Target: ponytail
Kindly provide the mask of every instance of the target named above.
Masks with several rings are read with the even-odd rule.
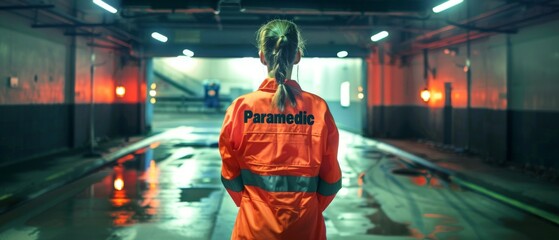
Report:
[[[285,109],[286,102],[288,99],[292,106],[297,107],[296,99],[300,92],[286,84],[287,72],[292,65],[296,55],[302,48],[302,42],[299,31],[294,23],[284,20],[273,20],[260,28],[257,41],[258,41],[260,50],[263,52],[269,67],[270,74],[273,74],[278,87],[272,99],[272,104],[283,112]]]
[[[287,72],[287,70],[290,64],[288,61],[288,57],[284,56],[287,50],[283,48],[287,43],[288,39],[284,36],[280,36],[277,41],[276,46],[274,53],[274,64],[273,71],[275,78],[278,87],[272,99],[273,105],[283,112],[285,108],[286,97],[290,102],[293,107],[296,107],[296,94],[293,90],[291,86],[285,84]]]

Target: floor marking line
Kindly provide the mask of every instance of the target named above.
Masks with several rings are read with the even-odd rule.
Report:
[[[14,195],[12,193],[8,193],[10,194],[7,194],[0,196],[0,201],[4,200]]]
[[[451,181],[457,182],[459,184],[484,194],[500,201],[508,204],[543,218],[556,224],[559,224],[559,216],[557,215],[541,209],[527,204],[492,191],[480,186],[454,176],[450,176]]]

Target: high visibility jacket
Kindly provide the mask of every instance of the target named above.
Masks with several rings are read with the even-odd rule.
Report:
[[[326,239],[326,230],[322,213],[331,202],[341,186],[341,173],[337,158],[339,137],[337,127],[325,101],[316,95],[302,91],[297,82],[288,79],[285,83],[301,93],[297,99],[296,108],[286,101],[286,109],[282,112],[272,105],[272,98],[278,86],[273,78],[267,78],[257,91],[242,96],[235,100],[227,110],[220,135],[219,148],[222,159],[222,182],[239,209],[231,239]]]

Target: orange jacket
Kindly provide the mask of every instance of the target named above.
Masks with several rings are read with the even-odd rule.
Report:
[[[302,91],[296,81],[289,80],[285,83],[302,92],[295,108],[288,102],[283,113],[272,106],[271,100],[278,86],[272,77],[264,81],[258,90],[237,98],[227,110],[219,139],[219,148],[222,159],[222,182],[236,204],[240,207],[231,239],[326,239],[326,231],[322,213],[330,203],[341,186],[341,173],[337,159],[339,137],[337,127],[325,101],[318,96]]]

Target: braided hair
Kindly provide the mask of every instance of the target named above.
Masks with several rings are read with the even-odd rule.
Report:
[[[296,98],[300,93],[285,83],[287,79],[287,72],[294,62],[297,52],[302,52],[303,46],[303,41],[298,28],[293,22],[286,20],[272,20],[260,28],[257,33],[257,40],[258,46],[269,66],[270,75],[274,75],[278,88],[273,97],[272,102],[280,111],[284,111],[287,99],[295,108],[296,104]]]

